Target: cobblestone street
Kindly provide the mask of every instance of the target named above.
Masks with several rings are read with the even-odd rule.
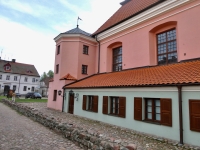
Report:
[[[0,150],[79,150],[82,148],[77,147],[74,143],[59,135],[47,128],[36,122],[35,122],[28,118],[18,113],[2,103],[0,103]]]
[[[77,150],[81,149],[72,142],[64,138],[60,135],[38,123],[33,121],[27,117],[23,116],[0,102],[0,149],[4,150],[11,149],[17,150],[22,149],[57,150]],[[88,133],[96,135],[98,137],[106,139],[114,144],[120,143],[123,145],[134,144],[137,146],[137,150],[196,150],[200,150],[200,147],[185,144],[182,146],[176,141],[171,140],[153,136],[127,129],[107,124],[97,121],[81,117],[67,113],[60,112],[55,110],[49,109],[46,107],[46,103],[21,103],[22,105],[30,107],[45,115],[51,118],[55,118],[59,123],[65,123],[73,125],[76,128],[82,130],[87,130]],[[122,150],[128,150],[126,147]]]

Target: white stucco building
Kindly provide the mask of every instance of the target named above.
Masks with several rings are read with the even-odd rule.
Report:
[[[0,92],[1,94],[8,93],[6,92],[10,89],[15,90],[16,93],[25,94],[29,92],[37,92],[39,89],[39,81],[40,77],[34,65],[27,64],[21,63],[16,62],[14,58],[12,61],[2,60],[0,60]]]

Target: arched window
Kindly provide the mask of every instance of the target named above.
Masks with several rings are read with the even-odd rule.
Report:
[[[109,56],[108,60],[112,60],[108,62],[112,63],[112,69],[110,70],[115,71],[121,71],[122,69],[122,42],[117,42],[110,44],[108,47],[108,56]]]
[[[150,32],[150,54],[154,54],[149,56],[153,57],[149,59],[152,61],[150,62],[155,62],[154,64],[162,65],[167,64],[174,63],[178,61],[177,50],[177,27],[176,29],[177,22],[175,21],[170,21],[157,26],[153,28]],[[155,61],[153,60],[156,60],[156,62]]]

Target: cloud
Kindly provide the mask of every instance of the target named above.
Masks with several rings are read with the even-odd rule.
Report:
[[[37,17],[43,15],[51,14],[52,13],[51,9],[48,8],[44,6],[36,4],[27,3],[17,0],[0,0],[0,4],[3,5],[3,6],[16,11],[23,13],[28,14],[32,16]]]
[[[49,69],[53,70],[54,62],[54,60],[55,42],[53,41],[54,35],[50,34],[46,34],[33,30],[22,25],[8,20],[4,18],[0,18],[0,22],[1,26],[0,31],[0,48],[3,48],[2,59],[6,58],[7,59],[16,59],[18,63],[19,62],[24,63],[36,65],[35,66],[38,71],[40,75],[41,74],[45,71],[46,73]]]

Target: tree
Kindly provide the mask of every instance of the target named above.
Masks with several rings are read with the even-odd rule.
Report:
[[[53,78],[54,74],[55,73],[51,70],[49,70],[48,73],[44,72],[41,76],[40,81],[48,77],[51,78]]]
[[[49,70],[49,72],[47,74],[48,77],[53,78],[54,74],[55,73],[51,70]]]

